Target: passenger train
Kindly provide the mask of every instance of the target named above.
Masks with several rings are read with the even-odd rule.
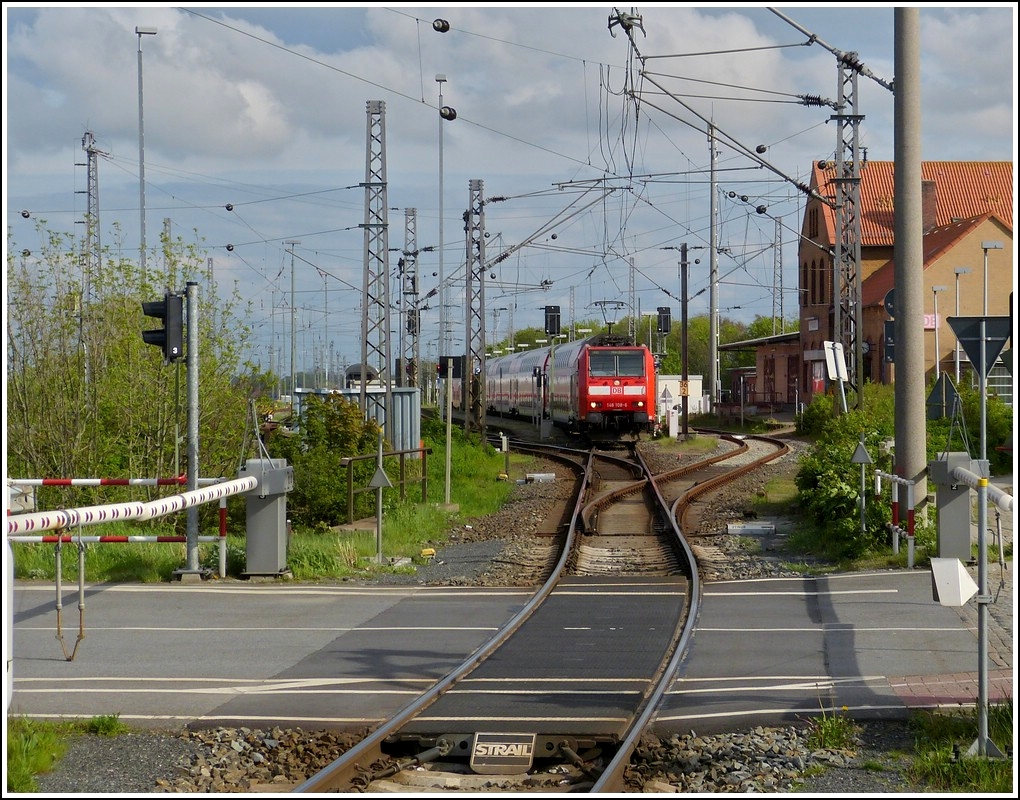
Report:
[[[656,377],[654,356],[646,345],[632,345],[627,338],[609,334],[600,334],[570,342],[510,354],[488,360],[485,367],[487,413],[515,418],[551,420],[553,424],[568,430],[588,435],[634,435],[652,431],[655,419]]]

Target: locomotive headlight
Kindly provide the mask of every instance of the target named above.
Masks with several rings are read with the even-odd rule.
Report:
[[[613,382],[614,387],[615,386],[619,386],[621,383],[619,379],[615,379]]]
[[[637,403],[637,407],[641,408],[644,407],[644,402],[639,400]]]

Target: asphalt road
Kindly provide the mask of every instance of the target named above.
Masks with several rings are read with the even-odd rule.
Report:
[[[526,602],[527,592],[514,589],[300,585],[289,583],[213,581],[204,583],[91,585],[80,598],[77,586],[64,586],[59,610],[53,584],[17,582],[14,587],[13,686],[12,715],[53,719],[116,715],[132,726],[155,729],[231,725],[361,729],[400,709],[410,696],[445,675]],[[896,716],[912,706],[959,702],[960,691],[976,697],[972,682],[978,669],[977,632],[972,611],[935,604],[928,570],[902,570],[818,578],[708,584],[695,638],[660,720],[663,726],[705,732],[783,720],[844,706],[854,716]],[[992,699],[1000,692],[1012,697],[1012,631],[991,639],[995,649],[989,664]]]

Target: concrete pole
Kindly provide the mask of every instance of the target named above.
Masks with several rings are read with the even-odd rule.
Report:
[[[139,172],[140,237],[140,270],[143,280],[147,279],[146,249],[145,181],[144,168],[144,125],[143,102],[143,68],[142,35],[157,35],[156,27],[136,26],[135,31],[138,38],[137,63],[138,107]]]
[[[681,397],[681,404],[682,424],[681,429],[683,440],[688,440],[689,436],[688,416],[689,410],[688,402],[689,392],[688,357],[688,299],[687,301],[689,267],[687,247],[687,242],[681,244],[681,268],[680,287],[681,309],[681,346],[682,380],[686,388]]]
[[[895,73],[896,77],[894,135],[895,194],[894,203],[894,240],[896,244],[894,271],[897,311],[895,319],[895,473],[904,479],[914,481],[917,496],[923,504],[927,498],[925,437],[924,300],[921,182],[920,38],[919,8],[897,7],[894,11]]]
[[[709,125],[710,160],[710,296],[709,345],[710,349],[709,370],[709,383],[710,413],[718,413],[718,405],[720,398],[718,388],[720,377],[718,373],[718,351],[719,323],[717,307],[718,303],[717,289],[718,277],[718,257],[716,233],[716,176],[715,171],[716,151],[714,127]]]

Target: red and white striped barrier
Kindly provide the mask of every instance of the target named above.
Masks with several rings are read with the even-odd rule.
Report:
[[[187,485],[187,475],[182,475],[172,478],[49,478],[27,479],[8,479],[8,485],[33,487],[50,486],[80,487],[87,486],[148,486]]]
[[[7,537],[13,541],[40,542],[43,538],[27,534],[133,519],[149,520],[198,505],[249,491],[257,487],[259,481],[254,475],[221,482],[211,486],[168,497],[146,502],[131,502],[12,515],[7,518]],[[145,541],[155,541],[157,537],[148,537]],[[221,519],[226,508],[221,504]]]

